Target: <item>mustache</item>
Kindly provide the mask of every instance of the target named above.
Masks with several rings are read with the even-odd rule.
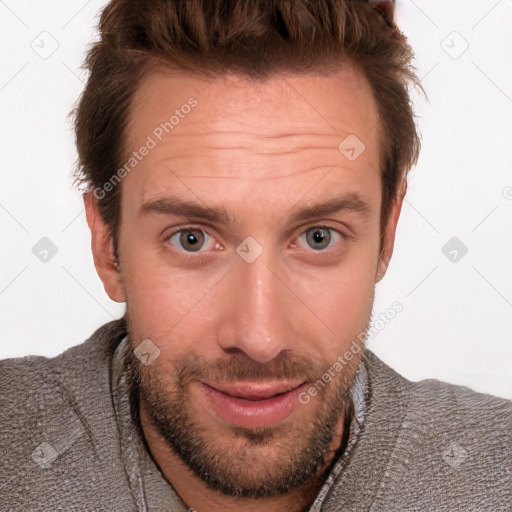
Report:
[[[195,381],[202,381],[207,377],[219,382],[228,383],[247,381],[272,381],[284,379],[299,379],[310,382],[316,380],[324,374],[330,366],[324,361],[315,360],[296,354],[284,353],[267,363],[261,363],[253,360],[242,354],[233,354],[226,358],[219,358],[212,360],[208,360],[201,356],[181,355],[176,362],[176,379],[180,386],[184,387]]]

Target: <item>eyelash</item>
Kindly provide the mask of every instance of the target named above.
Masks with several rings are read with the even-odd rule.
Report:
[[[173,236],[182,232],[197,230],[201,231],[209,236],[214,237],[205,230],[199,226],[193,225],[187,225],[174,230],[174,231],[164,238],[164,244],[171,244],[169,243]],[[314,224],[308,227],[298,236],[303,236],[309,231],[315,228],[326,229],[339,235],[342,240],[348,240],[353,237],[342,233],[331,226],[322,224]],[[175,247],[171,245],[171,247],[177,251],[184,254],[185,258],[204,259],[206,251],[189,252]],[[312,249],[308,252],[314,252],[318,257],[327,256],[335,249],[329,248],[316,251]]]

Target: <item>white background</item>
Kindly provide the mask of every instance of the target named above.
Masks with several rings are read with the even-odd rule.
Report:
[[[371,350],[411,381],[430,377],[468,386],[476,390],[512,398],[512,73],[510,63],[512,44],[512,0],[402,0],[397,6],[397,22],[416,51],[416,67],[430,102],[413,92],[423,146],[419,163],[410,174],[409,189],[399,222],[395,250],[388,273],[377,287],[374,319],[398,299],[405,309],[368,343]],[[66,119],[83,86],[87,74],[80,68],[88,45],[96,36],[97,14],[105,2],[97,0],[34,1],[4,0],[0,2],[0,118],[0,224],[1,240],[0,267],[0,358],[37,354],[52,356],[87,339],[98,326],[122,315],[125,306],[110,302],[93,267],[89,235],[79,193],[71,187],[71,173],[76,156],[71,125]],[[45,236],[57,246],[57,254],[44,264],[32,252],[33,246]],[[455,264],[441,250],[455,236],[469,249]]]

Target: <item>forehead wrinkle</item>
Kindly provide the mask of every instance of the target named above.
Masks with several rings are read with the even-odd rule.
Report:
[[[298,171],[291,174],[281,175],[273,175],[265,177],[256,176],[252,178],[237,176],[208,175],[192,174],[194,175],[186,174],[179,174],[179,172],[174,169],[169,168],[165,163],[170,157],[165,158],[165,159],[155,162],[155,165],[162,164],[164,168],[171,171],[176,177],[187,179],[219,179],[243,181],[262,181],[280,179],[293,178],[297,176],[321,171],[322,170],[331,170],[339,166],[335,164],[328,164]]]
[[[318,167],[312,169],[308,169],[303,171],[298,171],[292,174],[282,175],[274,175],[266,177],[258,177],[250,178],[234,176],[218,176],[196,175],[182,175],[176,174],[177,176],[190,179],[198,178],[205,179],[224,179],[228,180],[249,181],[257,181],[257,182],[270,180],[292,178],[304,174],[320,170],[334,168],[335,165],[328,165],[324,166]]]
[[[235,149],[253,151],[263,147],[275,147],[279,149],[284,149],[288,146],[288,151],[297,152],[311,150],[338,150],[338,144],[352,131],[348,130],[347,134],[325,133],[286,133],[266,135],[261,134],[224,131],[214,131],[207,134],[190,132],[190,133],[183,132],[179,133],[173,132],[159,141],[158,146],[176,148],[180,153],[184,150],[182,146],[189,146],[193,141],[203,149],[211,150],[222,149],[228,150]]]
[[[338,145],[339,139],[336,139],[336,146],[305,146],[286,150],[262,151],[257,148],[249,148],[241,146],[209,146],[201,144],[196,151],[189,147],[183,149],[178,146],[174,151],[169,151],[157,156],[158,146],[153,154],[149,156],[141,163],[141,167],[156,168],[162,165],[174,173],[179,173],[179,167],[188,169],[190,164],[197,168],[199,166],[193,163],[197,160],[207,162],[200,165],[209,168],[211,167],[206,163],[212,158],[212,168],[221,166],[224,156],[221,151],[235,151],[243,153],[251,153],[255,158],[262,157],[295,157],[292,161],[278,161],[279,167],[303,167],[295,160],[299,158],[313,163],[316,159],[327,161],[324,165],[320,165],[279,176],[274,175],[257,179],[273,179],[277,177],[291,177],[328,168],[337,167],[342,170],[352,172],[361,169],[361,165],[352,163],[344,165],[343,155],[339,151]],[[233,176],[225,176],[219,175],[213,176],[197,174],[191,175],[187,172],[183,174],[176,174],[181,177],[224,178],[233,179]],[[257,164],[257,160],[249,160],[248,164]],[[203,150],[211,150],[211,154],[200,152]],[[229,157],[226,164],[231,165]]]

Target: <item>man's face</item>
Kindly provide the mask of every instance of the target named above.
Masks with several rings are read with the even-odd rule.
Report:
[[[381,181],[379,174],[379,137],[377,111],[369,86],[359,74],[348,68],[332,76],[280,76],[259,84],[237,77],[219,77],[210,83],[191,75],[156,74],[149,76],[134,98],[127,136],[128,155],[145,144],[151,148],[122,182],[119,252],[122,282],[106,286],[110,296],[127,301],[130,340],[133,348],[148,338],[160,353],[149,366],[132,357],[132,373],[139,379],[141,396],[160,432],[186,464],[210,486],[224,492],[244,496],[272,495],[300,485],[319,468],[340,425],[348,391],[361,357],[362,349],[338,371],[331,370],[338,357],[358,345],[370,321],[378,264]],[[173,210],[177,200],[220,211],[216,219]],[[345,209],[296,215],[307,207],[344,199]],[[330,369],[335,376],[306,403],[305,393]],[[297,388],[282,397],[258,401],[255,392],[267,397],[278,389]],[[160,127],[175,113],[172,129]]]

